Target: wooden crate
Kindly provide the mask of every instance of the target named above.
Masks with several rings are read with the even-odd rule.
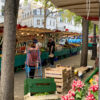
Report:
[[[57,94],[53,94],[41,96],[31,96],[31,94],[29,92],[28,94],[24,96],[24,100],[57,100],[59,98]]]
[[[56,68],[62,69],[66,69],[66,71],[69,77],[70,77],[70,76],[72,73],[72,67],[70,66],[61,66],[59,63],[58,65],[57,63]]]
[[[45,77],[48,78],[54,78],[56,84],[56,88],[57,92],[61,93],[64,92],[65,89],[67,89],[66,86],[67,88],[68,75],[69,75],[65,68],[46,68],[45,71]]]
[[[46,68],[45,71],[45,78],[64,78],[62,77],[66,76],[66,70],[64,69],[60,69],[59,71],[59,68]]]
[[[56,82],[56,87],[57,93],[63,93],[67,88],[67,80],[60,82],[61,79],[59,79],[59,82],[54,81]],[[56,79],[55,78],[55,80],[56,80]]]
[[[58,87],[57,85],[56,90],[57,88],[57,93],[63,93],[67,90],[67,86],[63,87]]]

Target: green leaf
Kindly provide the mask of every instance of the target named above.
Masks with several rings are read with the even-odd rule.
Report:
[[[24,0],[24,5],[27,5],[28,4],[28,0]]]
[[[77,93],[76,95],[76,99],[81,99],[81,95]]]

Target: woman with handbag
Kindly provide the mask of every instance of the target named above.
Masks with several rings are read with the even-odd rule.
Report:
[[[52,38],[50,38],[48,44],[47,44],[49,51],[50,64],[52,67],[54,64],[54,57],[55,47],[55,43]]]

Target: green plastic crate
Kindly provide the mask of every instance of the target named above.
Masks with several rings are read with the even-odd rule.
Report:
[[[29,78],[25,80],[24,83],[24,95],[26,95],[28,93],[42,93],[46,92],[50,93],[51,92],[55,92],[56,90],[56,83],[55,83],[53,78],[47,78],[39,79],[41,78],[37,79],[31,79]]]

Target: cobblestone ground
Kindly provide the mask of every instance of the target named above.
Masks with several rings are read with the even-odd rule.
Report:
[[[15,100],[23,100],[24,92],[24,83],[25,75],[25,71],[22,71],[15,73]],[[65,65],[78,66],[80,65],[80,54],[74,56],[61,60],[55,62],[55,66],[57,64]],[[89,53],[88,60],[88,65],[89,65],[93,66],[94,64],[94,60],[90,60],[91,55]],[[0,80],[1,81],[1,78]],[[0,82],[0,83],[1,83],[2,82]],[[1,89],[1,86],[0,88]],[[0,90],[0,91],[1,91],[2,90]]]

